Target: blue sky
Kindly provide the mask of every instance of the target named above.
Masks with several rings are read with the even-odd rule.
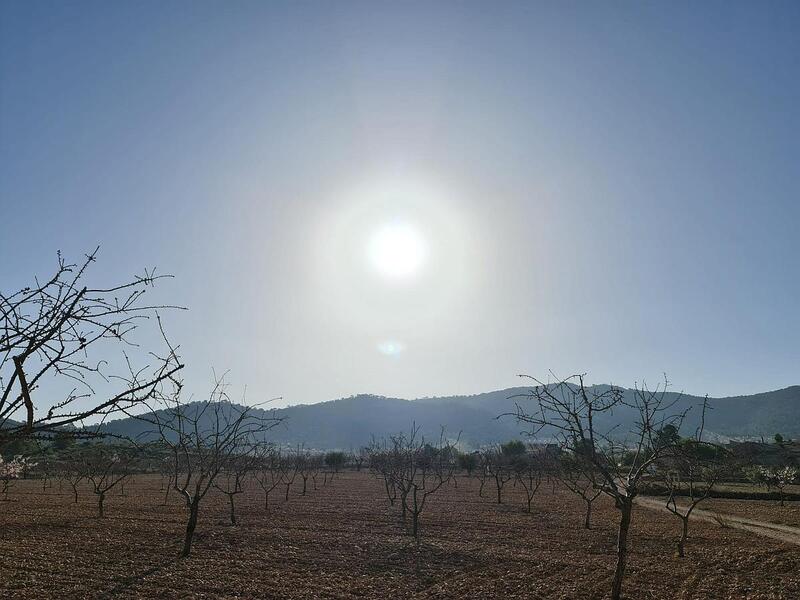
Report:
[[[517,385],[516,373],[588,372],[591,380],[628,385],[666,373],[679,389],[716,395],[756,392],[800,383],[798,156],[800,149],[800,5],[792,2],[621,3],[149,2],[3,2],[0,9],[0,282],[5,292],[51,270],[58,248],[71,258],[102,245],[93,277],[107,283],[154,265],[177,276],[157,290],[158,298],[187,305],[189,312],[168,316],[169,333],[183,348],[189,387],[202,394],[212,367],[230,372],[253,401],[282,394],[286,403],[312,402],[365,391],[407,397],[483,391]],[[363,274],[357,253],[341,249],[396,213],[412,216],[435,248],[429,272],[400,290]],[[379,350],[389,344],[403,351],[389,356]]]

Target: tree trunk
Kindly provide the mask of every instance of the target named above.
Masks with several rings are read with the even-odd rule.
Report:
[[[390,485],[388,480],[385,479],[385,487],[388,499],[389,499],[390,503],[392,507],[396,498],[396,493],[391,493],[395,490],[390,489]]]
[[[413,491],[413,498],[414,508],[412,514],[412,534],[415,539],[419,543],[418,532],[418,520],[420,509],[419,511],[417,496],[417,492],[416,487]]]
[[[99,516],[102,517],[104,516],[104,504],[105,492],[100,492],[98,502]]]
[[[302,478],[303,482],[303,486],[302,490],[301,495],[304,496],[306,495],[307,487],[307,477],[304,477]]]
[[[685,516],[681,516],[682,522],[682,534],[678,544],[678,553],[680,557],[684,557],[685,553],[685,544],[688,537],[688,526],[689,516],[688,514]]]
[[[496,476],[495,478],[496,483],[497,499],[497,503],[500,504],[502,503],[501,493],[502,487],[498,478]]]
[[[78,493],[77,486],[75,485],[73,485],[74,503],[77,504],[78,502]]]
[[[620,501],[620,508],[621,515],[618,532],[617,558],[617,562],[612,582],[612,587],[611,600],[621,600],[622,587],[628,550],[627,546],[627,542],[632,510],[632,499],[626,497]]]
[[[228,494],[230,507],[230,517],[231,525],[236,525],[235,509],[234,504],[234,495],[232,494]]]
[[[591,529],[591,519],[592,505],[593,501],[586,500],[587,506],[585,515],[584,528],[587,529]]]
[[[185,558],[190,556],[194,533],[196,528],[198,518],[199,506],[199,498],[195,497],[190,504],[189,518],[186,529],[184,544],[181,556]]]

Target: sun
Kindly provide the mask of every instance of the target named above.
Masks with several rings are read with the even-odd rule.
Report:
[[[412,280],[419,272],[424,265],[427,253],[427,247],[424,239],[417,228],[407,222],[391,222],[378,227],[371,235],[368,240],[366,249],[368,261],[374,270],[384,279],[394,282],[402,282]]]

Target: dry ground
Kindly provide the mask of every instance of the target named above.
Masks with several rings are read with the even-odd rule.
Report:
[[[96,519],[96,503],[86,488],[76,506],[66,485],[61,495],[56,486],[42,494],[39,481],[20,481],[12,488],[8,502],[0,502],[0,598],[552,598],[569,599],[606,597],[614,561],[616,511],[607,501],[596,509],[593,531],[582,530],[582,503],[566,491],[542,484],[531,514],[525,513],[522,494],[510,487],[505,504],[495,505],[489,485],[481,499],[475,481],[461,478],[457,490],[451,486],[434,495],[422,518],[423,541],[418,551],[401,526],[397,509],[388,507],[381,483],[364,473],[345,473],[332,484],[301,497],[295,488],[287,504],[275,489],[273,510],[265,514],[262,496],[252,489],[237,498],[240,525],[228,526],[226,500],[219,494],[206,498],[192,558],[178,560],[185,513],[175,493],[164,507],[159,477],[139,477],[120,497],[115,490],[106,500],[106,518]],[[702,522],[692,523],[686,559],[679,559],[673,550],[679,523],[673,516],[638,507],[634,517],[626,594],[628,598],[800,599],[800,548]]]
[[[741,500],[719,499],[712,498],[705,501],[699,506],[703,508],[717,512],[735,515],[751,519],[765,521],[778,524],[800,527],[800,501],[785,502],[785,506],[781,507],[778,501],[772,500]]]

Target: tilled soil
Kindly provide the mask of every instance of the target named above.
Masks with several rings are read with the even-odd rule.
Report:
[[[458,598],[545,598],[570,599],[607,597],[614,560],[617,513],[610,501],[597,502],[591,531],[583,530],[583,502],[568,491],[543,484],[527,514],[522,491],[507,485],[502,506],[497,504],[488,482],[482,498],[475,480],[460,477],[457,489],[450,484],[431,497],[421,519],[422,538],[418,547],[404,531],[398,507],[390,507],[380,482],[365,473],[343,473],[332,483],[300,497],[297,483],[287,503],[277,488],[270,497],[271,511],[265,512],[263,494],[252,485],[236,498],[238,526],[228,525],[227,498],[214,491],[204,501],[192,558],[178,559],[186,513],[181,500],[173,492],[165,506],[159,477],[138,477],[120,497],[116,490],[106,498],[106,517],[97,519],[95,498],[86,488],[75,505],[67,486],[59,494],[57,484],[42,494],[40,481],[20,481],[11,489],[8,502],[0,502],[0,598]],[[709,523],[692,522],[686,557],[681,560],[674,551],[680,523],[672,515],[637,507],[633,520],[625,595],[631,599],[800,599],[800,548]]]
[[[800,527],[800,502],[794,501],[786,501],[782,507],[777,500],[736,500],[711,498],[701,502],[700,507],[717,512],[734,515],[750,519],[765,521],[789,526]]]

